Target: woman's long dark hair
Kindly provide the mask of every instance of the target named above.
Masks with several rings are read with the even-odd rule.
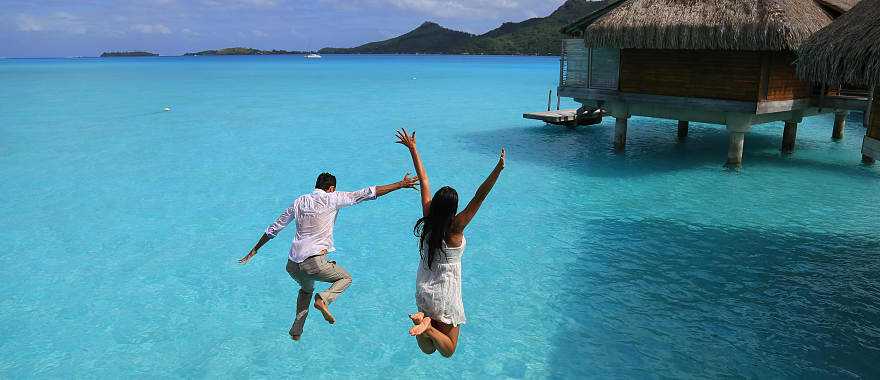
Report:
[[[426,268],[430,270],[433,263],[438,252],[445,254],[442,244],[450,230],[458,207],[458,195],[455,189],[447,186],[444,186],[435,193],[429,207],[428,215],[418,220],[414,227],[414,234],[420,237],[420,244],[422,255]]]

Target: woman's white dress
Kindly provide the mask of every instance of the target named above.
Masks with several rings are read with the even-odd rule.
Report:
[[[437,252],[430,269],[426,268],[424,251],[426,246],[422,247],[422,258],[419,262],[416,291],[416,301],[418,309],[431,319],[455,326],[466,323],[466,319],[461,294],[461,258],[464,252],[466,241],[463,236],[460,247],[449,247],[443,242],[444,252]]]

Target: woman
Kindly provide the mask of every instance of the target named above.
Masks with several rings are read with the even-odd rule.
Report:
[[[461,295],[461,259],[466,243],[463,233],[494,185],[504,167],[505,161],[505,151],[502,147],[499,161],[492,172],[480,187],[462,212],[458,213],[458,194],[452,187],[442,187],[431,197],[429,180],[416,147],[415,131],[410,136],[404,128],[397,132],[398,142],[409,149],[417,175],[421,183],[420,191],[423,216],[415,225],[414,231],[419,238],[421,257],[417,276],[416,301],[418,312],[410,316],[415,326],[410,329],[410,335],[415,336],[422,351],[429,355],[438,350],[445,357],[451,357],[456,349],[460,326],[466,322]]]

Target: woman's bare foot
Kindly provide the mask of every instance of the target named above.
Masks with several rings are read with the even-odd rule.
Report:
[[[415,336],[420,335],[426,331],[431,325],[431,321],[430,317],[423,317],[419,323],[419,324],[411,328],[409,332],[411,336]]]
[[[325,302],[316,294],[315,297],[314,307],[321,312],[324,318],[328,323],[333,324],[335,323],[335,319],[329,310]]]
[[[414,325],[417,325],[421,323],[421,321],[425,316],[423,312],[417,312],[417,313],[410,315],[411,320],[412,320]]]

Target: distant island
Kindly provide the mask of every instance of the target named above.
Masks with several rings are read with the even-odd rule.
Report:
[[[99,57],[148,57],[159,56],[159,54],[150,52],[140,51],[123,51],[119,52],[103,52]]]
[[[559,55],[561,51],[561,39],[565,37],[560,32],[562,27],[605,6],[606,1],[568,0],[549,16],[529,19],[518,23],[508,22],[504,23],[499,27],[481,35],[475,35],[445,28],[433,22],[425,22],[412,31],[397,37],[382,41],[374,42],[351,48],[324,48],[318,51],[322,54],[409,54],[413,53],[430,54],[483,54],[506,55]]]
[[[597,1],[587,0],[568,0],[548,16],[533,18],[519,22],[507,22],[484,34],[476,35],[446,28],[436,23],[428,21],[423,23],[408,33],[386,40],[373,42],[350,48],[337,48],[329,47],[318,50],[319,54],[435,54],[510,55],[559,55],[561,51],[562,27],[605,6],[610,0]],[[309,51],[266,50],[243,47],[232,47],[220,49],[185,53],[184,56],[230,56],[253,55],[306,55],[315,52]],[[154,56],[158,54],[144,52],[115,52],[102,54],[101,57],[130,56]]]
[[[216,56],[239,55],[305,55],[313,52],[301,51],[271,50],[261,50],[252,48],[238,47],[233,47],[231,48],[225,48],[217,50],[208,50],[197,52],[192,52],[184,54],[184,56]]]

